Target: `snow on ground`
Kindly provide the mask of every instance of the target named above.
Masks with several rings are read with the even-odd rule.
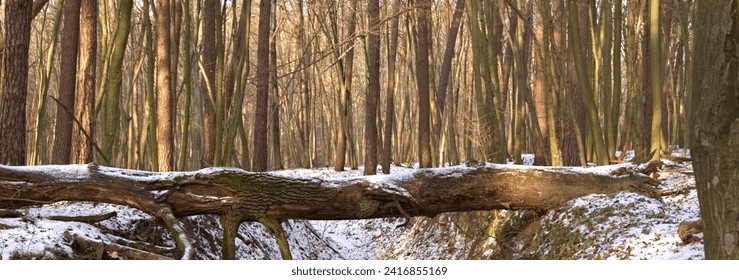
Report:
[[[614,196],[592,195],[575,199],[566,206],[546,214],[533,225],[539,227],[532,238],[514,238],[515,258],[572,259],[703,259],[702,242],[683,245],[677,235],[677,227],[680,222],[699,218],[699,209],[693,176],[688,174],[692,169],[691,164],[665,161],[664,171],[660,173],[661,189],[675,194],[663,197],[661,201],[625,192]],[[495,215],[485,212],[462,214],[444,214],[434,218],[414,218],[407,227],[395,228],[404,221],[400,218],[342,221],[289,221],[285,223],[293,256],[297,259],[458,259],[493,257],[497,248],[495,232],[501,232],[501,217],[517,217],[502,211]],[[125,235],[128,239],[147,238],[155,240],[159,246],[172,246],[171,237],[149,215],[127,207],[96,203],[58,203],[39,207],[20,209],[24,216],[20,218],[0,218],[0,259],[34,258],[75,258],[73,250],[61,237],[66,230],[92,238],[109,241],[107,234]],[[300,169],[270,172],[275,175],[306,179],[339,180],[363,178],[385,187],[394,187],[396,181],[413,176],[417,168],[393,167],[390,175],[362,176],[362,169],[337,172],[327,169]],[[280,259],[280,254],[275,239],[260,223],[243,223],[237,239],[237,257],[244,259]],[[222,235],[217,217],[211,216],[188,217],[184,222],[197,238],[197,257],[203,259],[220,259],[220,239]],[[55,221],[47,218],[54,215],[69,216],[91,215],[113,212],[119,213],[116,217],[92,225],[84,223]],[[460,176],[471,168],[463,164],[423,171],[450,176]],[[575,172],[607,174],[623,165],[601,167],[561,168],[562,172]],[[81,166],[66,167],[54,166],[49,169],[64,174],[87,173],[87,167]],[[531,164],[534,156],[524,155],[524,163]],[[126,176],[138,177],[145,173],[134,173]],[[523,165],[516,168],[541,168]]]

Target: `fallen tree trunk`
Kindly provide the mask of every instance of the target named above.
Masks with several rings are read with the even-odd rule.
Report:
[[[462,167],[409,171],[398,175],[319,179],[311,178],[296,178],[275,173],[256,173],[233,169],[210,168],[192,172],[175,172],[159,173],[112,168],[92,165],[18,167],[0,166],[0,208],[13,208],[63,201],[91,201],[124,205],[138,209],[164,220],[175,237],[180,256],[192,256],[191,244],[174,217],[209,214],[220,215],[224,230],[224,256],[232,258],[235,249],[233,240],[239,224],[245,221],[258,221],[275,230],[278,237],[283,236],[279,222],[288,219],[305,219],[326,220],[421,216],[432,217],[440,213],[501,209],[521,210],[526,209],[543,210],[555,208],[574,198],[590,194],[612,194],[624,191],[639,193],[654,198],[660,197],[654,188],[658,183],[649,177],[635,172],[624,173],[620,168],[620,176],[572,171],[562,168],[528,168],[493,165],[468,168]]]

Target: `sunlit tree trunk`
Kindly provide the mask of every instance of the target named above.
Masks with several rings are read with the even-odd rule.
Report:
[[[44,64],[44,69],[40,71],[40,89],[38,95],[38,102],[36,115],[35,132],[33,136],[33,141],[30,156],[27,163],[31,165],[49,163],[48,154],[49,146],[45,143],[48,127],[48,117],[46,113],[47,105],[49,101],[48,94],[50,86],[50,80],[53,68],[53,61],[56,53],[59,29],[61,25],[63,0],[57,3],[57,10],[54,19],[54,24],[51,33],[51,38],[48,49],[46,52],[46,60]],[[41,56],[41,51],[38,55]],[[0,71],[0,76],[3,74]]]
[[[172,171],[174,166],[173,145],[173,139],[174,135],[173,130],[174,124],[173,120],[172,101],[173,97],[171,85],[171,47],[170,26],[171,22],[170,13],[171,4],[169,0],[157,0],[156,5],[157,14],[156,25],[157,34],[156,38],[156,89],[157,109],[156,113],[157,117],[157,139],[159,166],[159,171]]]
[[[580,33],[577,29],[578,25],[578,6],[571,3],[568,8],[570,41],[573,48],[575,66],[578,79],[579,87],[581,93],[587,109],[587,120],[589,135],[593,139],[595,148],[594,155],[594,162],[603,165],[607,165],[609,161],[605,148],[605,144],[598,114],[598,108],[595,102],[591,81],[588,76],[584,59],[581,55],[583,49],[581,46]]]
[[[63,8],[63,31],[62,29],[61,55],[58,99],[56,117],[56,125],[52,158],[52,163],[57,164],[66,164],[70,163],[72,139],[72,128],[75,104],[75,86],[77,70],[77,57],[79,40],[80,0],[65,0]]]
[[[449,83],[451,77],[452,63],[455,53],[455,47],[461,23],[461,19],[465,8],[465,0],[457,0],[452,17],[451,25],[447,34],[446,43],[436,94],[435,102],[436,104],[436,122],[434,122],[434,135],[439,143],[438,148],[438,157],[439,161],[437,163],[441,166],[444,162],[443,152],[445,148],[442,141],[444,132],[442,129],[443,120],[445,119],[444,110],[446,106]]]
[[[419,166],[422,168],[428,168],[432,167],[432,163],[430,141],[430,101],[429,96],[430,92],[429,87],[429,61],[428,57],[429,49],[429,40],[431,8],[432,4],[430,0],[419,0],[417,14],[417,34],[418,46],[416,58],[416,79],[418,90],[418,148]]]
[[[94,150],[95,120],[94,122],[95,102],[95,96],[97,63],[97,25],[98,1],[94,0],[82,0],[81,6],[79,38],[79,50],[80,48],[77,82],[77,86],[78,98],[74,108],[75,116],[79,121],[81,126],[73,125],[73,150],[71,162],[75,163],[87,163],[93,161]]]
[[[215,0],[205,0],[202,9],[202,44],[203,48],[201,56],[202,70],[200,90],[201,94],[203,111],[203,126],[201,164],[204,166],[211,166],[215,165],[216,141],[216,110],[215,106],[217,49],[216,44]]]
[[[661,150],[662,138],[662,79],[661,75],[662,61],[660,51],[660,47],[661,41],[659,36],[661,27],[660,4],[660,0],[650,0],[649,5],[650,20],[649,31],[650,75],[652,102],[651,139],[650,151],[653,155],[652,160],[659,160]]]
[[[102,150],[104,154],[109,160],[108,164],[114,164],[114,147],[117,141],[118,135],[120,128],[120,100],[123,71],[123,62],[131,26],[131,13],[133,5],[133,0],[120,0],[115,33],[114,33],[107,70],[107,72],[103,77],[107,80],[104,84],[102,106],[101,110],[102,118]]]

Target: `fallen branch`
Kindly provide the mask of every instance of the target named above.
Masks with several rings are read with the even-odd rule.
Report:
[[[171,258],[157,254],[121,245],[88,238],[87,237],[75,234],[69,231],[64,231],[63,236],[64,240],[70,243],[77,248],[84,251],[99,250],[103,250],[99,253],[107,252],[109,257],[117,259],[118,255],[124,259],[139,260],[171,260]],[[98,259],[103,256],[97,255]]]
[[[120,245],[137,249],[149,252],[160,255],[172,254],[176,252],[176,247],[164,247],[155,245],[147,242],[135,241],[112,235],[108,235],[108,238],[113,242]]]
[[[20,212],[15,210],[5,209],[0,209],[0,218],[18,218],[23,216],[24,215]]]
[[[680,189],[663,190],[659,191],[660,196],[669,196],[682,195],[686,195],[690,193],[690,191],[696,189],[695,187],[689,187]]]
[[[111,218],[117,216],[117,212],[111,212],[103,214],[86,216],[50,216],[46,219],[61,221],[79,222],[88,223],[94,223],[103,221]]]

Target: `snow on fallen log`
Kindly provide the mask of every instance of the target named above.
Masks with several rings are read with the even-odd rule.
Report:
[[[0,165],[0,208],[6,209],[64,201],[86,201],[110,203],[129,206],[166,220],[175,226],[170,228],[177,237],[178,250],[183,258],[191,256],[190,241],[179,231],[173,217],[209,214],[220,214],[226,236],[232,236],[231,229],[235,229],[243,221],[258,221],[278,230],[280,221],[291,219],[329,220],[421,216],[432,217],[440,213],[500,209],[523,210],[541,210],[557,208],[572,199],[589,194],[613,194],[624,191],[659,198],[655,188],[658,182],[636,171],[633,165],[597,168],[559,168],[525,167],[489,164],[475,167],[459,166],[435,169],[420,169],[389,175],[366,176],[345,178],[318,178],[287,172],[257,173],[230,168],[211,168],[189,172],[150,172],[88,165],[14,167]],[[234,256],[225,252],[235,249],[224,246],[224,256]],[[609,171],[617,169],[619,175],[610,175]]]

